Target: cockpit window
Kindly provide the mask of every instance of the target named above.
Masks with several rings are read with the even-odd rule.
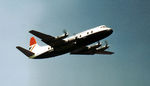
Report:
[[[106,26],[105,25],[101,25],[100,28],[106,28]]]

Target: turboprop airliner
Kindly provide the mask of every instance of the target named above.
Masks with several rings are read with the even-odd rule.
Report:
[[[55,37],[50,35],[45,34],[34,30],[29,31],[29,33],[30,33],[41,39],[41,41],[42,41],[48,45],[44,46],[39,46],[37,43],[35,38],[33,37],[30,38],[30,43],[29,50],[26,49],[19,46],[15,47],[23,53],[28,57],[32,59],[41,59],[53,57],[68,53],[70,53],[72,55],[88,55],[101,54],[110,55],[114,53],[114,52],[107,51],[105,50],[109,48],[109,46],[106,40],[105,43],[105,44],[103,47],[101,42],[98,41],[101,40],[107,37],[112,34],[113,30],[110,28],[104,25],[101,25],[88,30],[82,32],[69,37],[68,36],[68,32],[64,31],[64,34],[60,36]],[[91,44],[95,42],[99,42],[97,44],[91,45]]]

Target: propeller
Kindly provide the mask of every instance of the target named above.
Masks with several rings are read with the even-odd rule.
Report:
[[[66,36],[68,36],[69,35],[67,31],[64,29],[63,32],[65,35]]]
[[[105,42],[105,45],[99,48],[97,48],[97,50],[104,51],[109,48],[108,42],[107,41],[103,41]],[[100,44],[100,42],[97,43]]]
[[[68,32],[65,30],[63,30],[64,35],[63,33],[62,35],[55,37],[58,39],[63,39],[69,36]]]
[[[109,47],[108,42],[106,40],[105,43],[106,45],[104,46]]]
[[[100,41],[98,41],[97,44],[100,45],[101,45]]]

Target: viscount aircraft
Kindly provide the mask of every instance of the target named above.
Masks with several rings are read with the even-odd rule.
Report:
[[[107,37],[112,34],[113,30],[110,28],[104,25],[101,25],[88,30],[82,32],[69,37],[68,36],[68,32],[64,31],[64,34],[60,36],[55,37],[50,35],[49,35],[33,30],[32,30],[28,32],[36,36],[42,40],[40,41],[42,41],[48,45],[44,46],[39,46],[37,43],[35,38],[33,37],[31,37],[30,42],[29,50],[26,49],[19,46],[15,47],[18,49],[28,57],[32,59],[41,59],[53,57],[68,53],[70,53],[72,55],[88,55],[101,54],[110,55],[114,53],[114,52],[107,51],[105,50],[109,48],[107,41],[104,42],[106,43],[103,47],[101,42],[98,41],[101,40]],[[99,42],[97,44],[91,45],[91,44],[95,42]]]

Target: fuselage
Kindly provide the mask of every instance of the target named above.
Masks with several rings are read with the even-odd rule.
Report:
[[[64,39],[63,40],[69,43],[64,44],[61,46],[55,49],[47,51],[47,52],[42,54],[38,56],[37,55],[35,59],[46,58],[52,57],[64,54],[70,52],[83,46],[85,46],[91,44],[95,42],[103,39],[107,37],[111,34],[112,34],[113,30],[112,29],[105,26],[106,25],[103,25],[96,27],[82,32],[77,34]]]

